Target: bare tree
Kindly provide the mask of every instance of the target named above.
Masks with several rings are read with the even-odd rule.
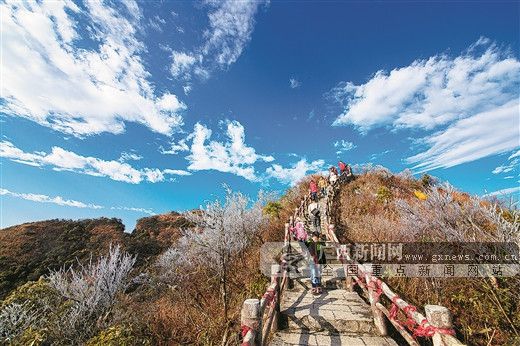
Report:
[[[227,321],[228,313],[228,279],[230,263],[234,257],[246,248],[250,243],[254,236],[267,220],[262,211],[263,204],[268,197],[261,193],[257,201],[253,202],[244,194],[226,189],[226,197],[224,203],[217,200],[209,203],[201,210],[187,213],[186,218],[196,225],[195,229],[185,231],[184,235],[179,244],[190,257],[190,261],[202,263],[216,272],[220,285],[224,310],[224,316]]]
[[[69,268],[64,268],[51,273],[48,277],[51,287],[55,288],[61,296],[72,302],[69,310],[62,322],[67,325],[60,326],[63,331],[69,330],[71,341],[77,342],[91,335],[99,318],[107,314],[116,301],[116,295],[127,287],[129,274],[135,263],[136,257],[120,250],[120,245],[111,246],[108,255],[101,257],[95,262],[90,261],[87,265],[79,264],[79,269]]]

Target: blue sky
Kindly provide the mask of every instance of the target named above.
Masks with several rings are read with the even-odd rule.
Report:
[[[81,218],[106,216],[122,218],[130,231],[138,218],[156,213],[194,208],[223,194],[222,183],[252,195],[262,188],[282,191],[306,174],[322,171],[341,158],[352,165],[381,164],[398,173],[407,167],[419,175],[425,171],[474,194],[519,194],[520,133],[519,114],[520,67],[518,2],[297,2],[177,1],[137,2],[129,0],[122,2],[2,2],[1,123],[1,227],[49,218]]]

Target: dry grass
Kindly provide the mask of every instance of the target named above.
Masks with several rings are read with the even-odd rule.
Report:
[[[518,241],[519,225],[506,222],[501,227],[496,217],[490,216],[491,204],[465,193],[454,191],[447,187],[426,188],[420,181],[406,177],[394,176],[384,172],[366,172],[349,184],[342,187],[336,201],[337,207],[335,220],[341,241],[360,242],[383,241],[400,241],[404,242],[421,241]],[[410,302],[420,307],[426,304],[439,304],[447,307],[452,311],[459,336],[470,345],[520,345],[520,305],[518,301],[520,294],[520,278],[512,278],[484,279],[454,278],[447,279],[399,278],[388,279],[388,283],[403,297]],[[422,202],[414,194],[414,190],[420,190],[428,195],[428,199]],[[501,214],[507,219],[509,211]]]

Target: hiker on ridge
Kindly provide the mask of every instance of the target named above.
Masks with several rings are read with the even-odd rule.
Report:
[[[338,179],[338,175],[337,170],[335,167],[330,167],[329,170],[329,178],[328,176],[329,183],[330,185],[334,185]]]
[[[340,170],[340,175],[343,175],[346,171],[347,170],[347,166],[343,161],[339,161],[338,166]]]
[[[323,250],[324,245],[320,238],[320,234],[317,232],[313,232],[312,237],[306,244],[309,252],[309,259],[310,275],[312,288],[311,293],[316,295],[322,293],[321,274],[321,266],[326,263],[326,259],[325,254]]]
[[[314,178],[310,182],[309,187],[311,200],[313,201],[317,201],[318,199],[318,186]]]
[[[324,197],[326,196],[327,181],[326,180],[324,177],[320,177],[318,181],[318,186],[320,189],[321,196]]]
[[[321,230],[321,214],[318,203],[314,201],[308,205],[308,214],[310,219],[312,223],[312,232],[320,232]]]

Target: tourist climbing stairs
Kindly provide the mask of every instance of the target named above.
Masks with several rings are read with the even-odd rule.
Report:
[[[432,340],[433,346],[450,346],[463,345],[454,336],[450,312],[445,307],[434,305],[425,305],[426,316],[421,314],[416,307],[403,300],[380,279],[372,275],[371,264],[361,264],[354,261],[343,252],[331,222],[332,203],[338,190],[338,182],[334,186],[329,186],[327,195],[319,199],[319,206],[321,214],[321,232],[326,241],[325,251],[327,256],[327,265],[323,266],[322,277],[323,293],[318,295],[312,294],[305,248],[302,243],[291,241],[290,227],[294,224],[296,219],[305,220],[306,229],[310,232],[312,224],[308,214],[309,195],[305,197],[285,227],[285,238],[281,263],[272,266],[271,282],[261,299],[245,299],[241,313],[242,346],[287,345],[346,345],[351,346],[406,345],[419,346],[418,337]],[[356,274],[348,275],[351,266],[356,268]],[[392,304],[388,309],[383,303],[383,298]],[[354,286],[358,286],[358,291],[353,290]],[[352,179],[342,179],[346,182]]]

